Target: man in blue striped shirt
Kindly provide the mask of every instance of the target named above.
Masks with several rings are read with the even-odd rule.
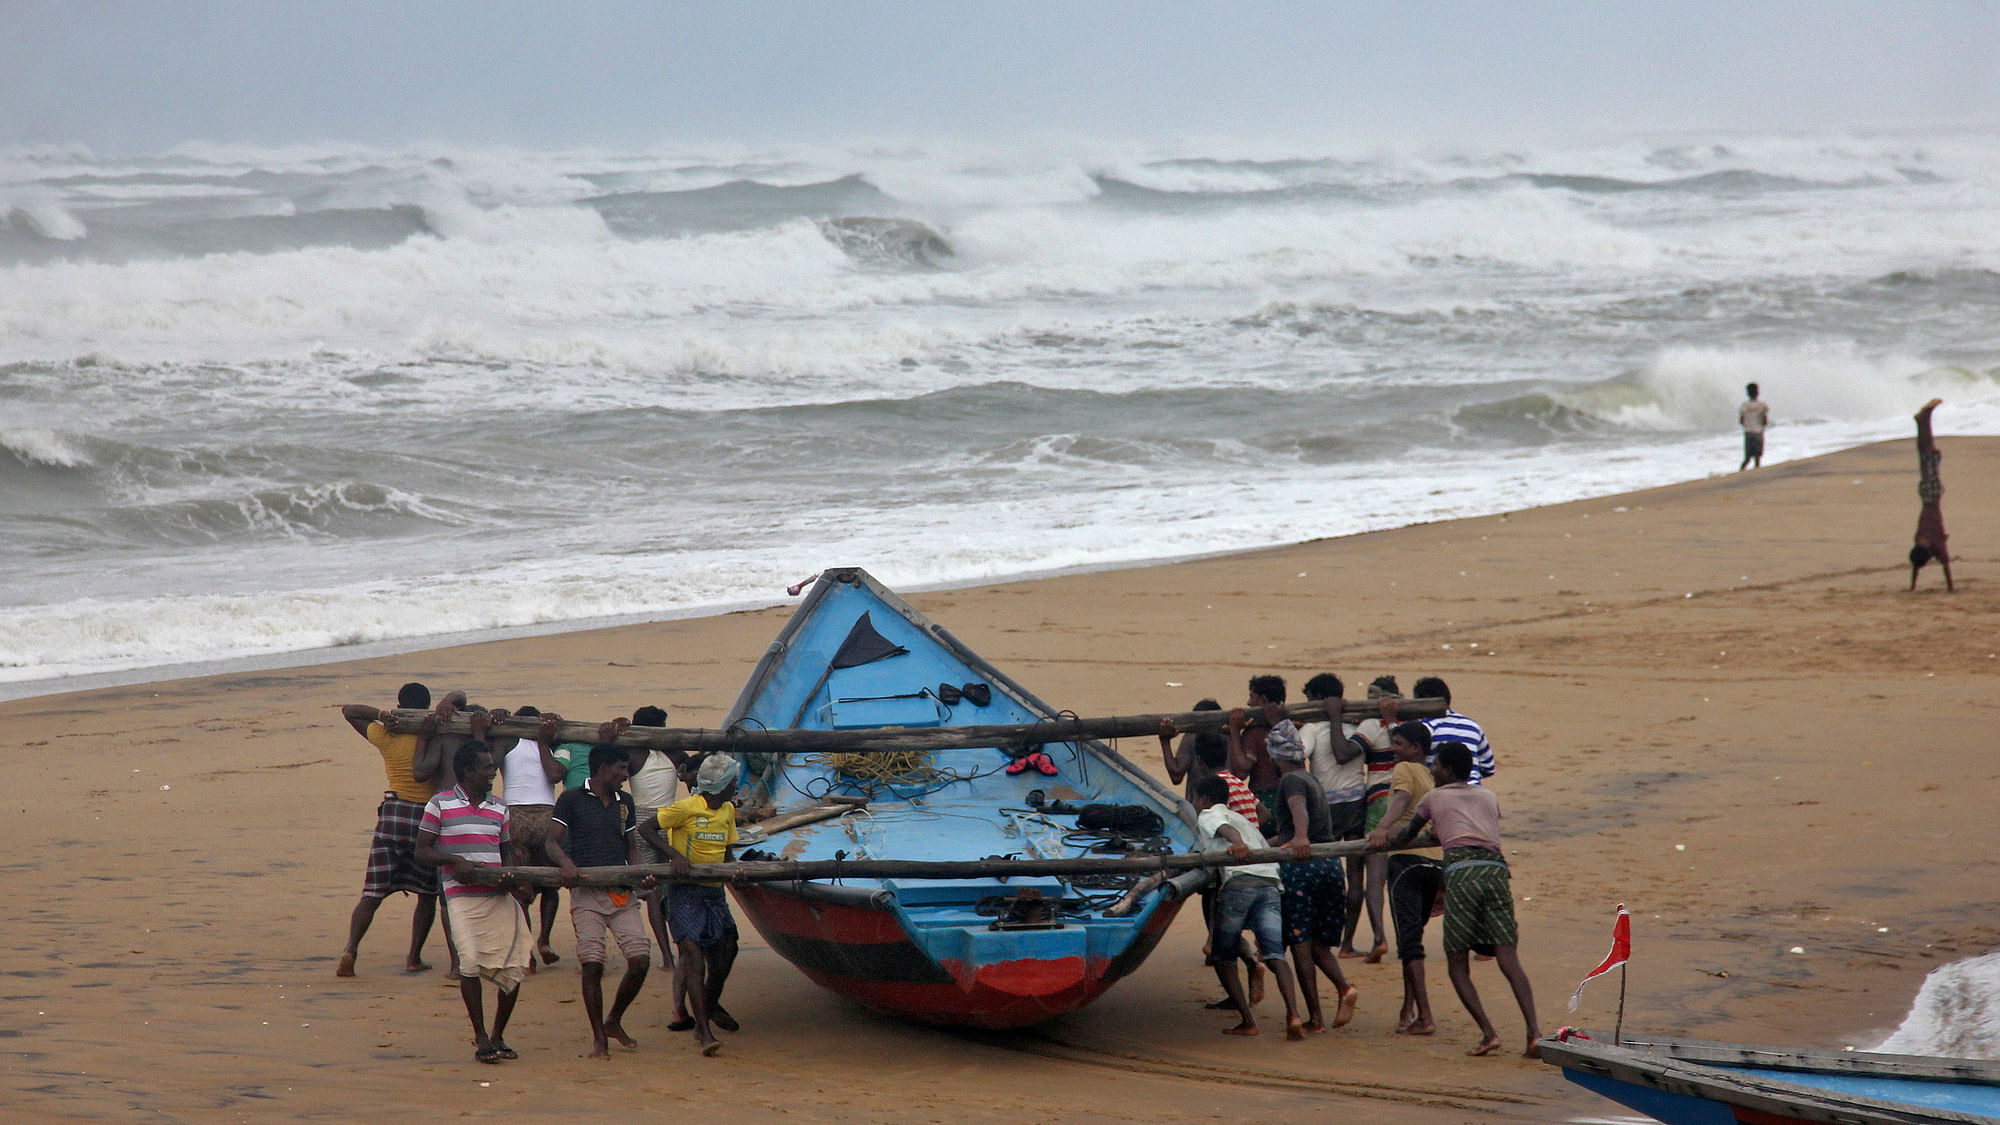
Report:
[[[1492,750],[1481,724],[1450,708],[1451,693],[1447,684],[1438,677],[1424,677],[1413,686],[1413,697],[1418,698],[1442,698],[1446,704],[1446,712],[1442,717],[1424,721],[1431,733],[1433,748],[1447,742],[1461,742],[1472,751],[1474,766],[1468,783],[1475,785],[1497,772]]]

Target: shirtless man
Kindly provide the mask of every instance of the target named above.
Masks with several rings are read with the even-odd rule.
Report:
[[[1945,530],[1941,512],[1942,485],[1939,470],[1941,455],[1934,442],[1931,426],[1931,414],[1942,400],[1934,397],[1915,414],[1920,471],[1919,494],[1923,504],[1909,556],[1911,567],[1910,591],[1915,590],[1919,570],[1934,558],[1940,563],[1949,593],[1954,590]]]

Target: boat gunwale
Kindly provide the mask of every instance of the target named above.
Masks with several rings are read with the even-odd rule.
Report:
[[[778,662],[790,651],[791,643],[835,584],[858,585],[972,669],[994,683],[1023,706],[1047,719],[1059,716],[1055,708],[974,651],[860,567],[840,567],[824,570],[755,666],[724,718],[724,729],[735,730],[769,680]],[[1189,829],[1196,828],[1192,806],[1180,795],[1132,764],[1122,753],[1099,739],[1078,739],[1075,743],[1131,783],[1153,794],[1163,808],[1172,810]]]
[[[1814,1048],[1789,1048],[1667,1038],[1625,1038],[1615,1045],[1607,1039],[1560,1039],[1551,1035],[1540,1042],[1542,1058],[1551,1064],[1639,1087],[1819,1122],[1872,1125],[1993,1125],[1994,1117],[1850,1093],[1737,1072],[1732,1065],[1797,1072],[1969,1085],[2000,1085],[2000,1065],[1977,1060],[1955,1060]]]

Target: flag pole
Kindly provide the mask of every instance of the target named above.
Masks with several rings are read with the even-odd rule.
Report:
[[[1626,982],[1629,967],[1629,963],[1620,965],[1621,986],[1616,1021],[1614,1028],[1614,1046],[1619,1046],[1622,1033],[1622,1024],[1625,1006]]]

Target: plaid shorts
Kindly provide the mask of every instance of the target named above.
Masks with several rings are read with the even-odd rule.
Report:
[[[401,799],[387,793],[378,808],[378,820],[371,843],[362,897],[384,898],[393,893],[438,894],[440,888],[437,868],[418,862],[416,855],[416,846],[425,805]]]

